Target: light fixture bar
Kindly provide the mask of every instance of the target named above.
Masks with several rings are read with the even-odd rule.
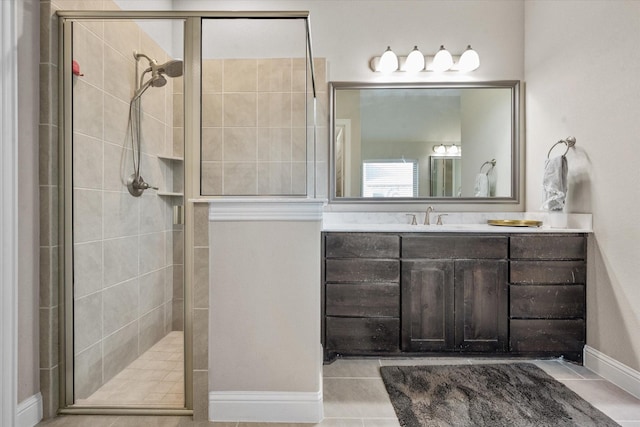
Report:
[[[388,47],[386,51],[380,56],[373,57],[370,61],[370,67],[372,71],[386,73],[400,72],[407,73],[432,72],[446,72],[450,71],[461,72],[470,72],[479,68],[480,63],[479,54],[468,45],[465,51],[460,55],[452,55],[442,44],[435,55],[423,55],[420,51],[417,46],[406,56],[398,56]]]

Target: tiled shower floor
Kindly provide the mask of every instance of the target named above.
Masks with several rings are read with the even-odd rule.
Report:
[[[184,406],[184,373],[183,332],[173,330],[116,376],[106,383],[89,397],[85,399],[76,400],[76,406],[116,406],[135,407],[144,406],[180,408]]]

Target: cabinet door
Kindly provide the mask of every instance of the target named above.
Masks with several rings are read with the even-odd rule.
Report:
[[[451,349],[454,343],[454,260],[421,260],[419,261],[403,261],[402,266],[402,351],[440,351]]]
[[[485,352],[492,351],[506,351],[508,338],[508,302],[507,261],[479,260],[461,260],[455,262],[455,348],[460,350]]]

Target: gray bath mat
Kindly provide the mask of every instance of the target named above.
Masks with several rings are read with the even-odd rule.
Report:
[[[565,386],[548,375],[535,365],[527,363],[510,364],[435,366],[389,366],[380,368],[382,377],[401,425],[405,427],[483,426],[492,427],[557,427],[619,426],[616,423]]]

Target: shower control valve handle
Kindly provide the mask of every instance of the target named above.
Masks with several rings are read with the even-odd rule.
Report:
[[[127,183],[128,192],[135,197],[138,197],[142,195],[145,190],[150,188],[153,189],[158,190],[158,187],[153,186],[148,183],[144,181],[143,177],[139,175],[137,177],[135,173],[128,178]]]

